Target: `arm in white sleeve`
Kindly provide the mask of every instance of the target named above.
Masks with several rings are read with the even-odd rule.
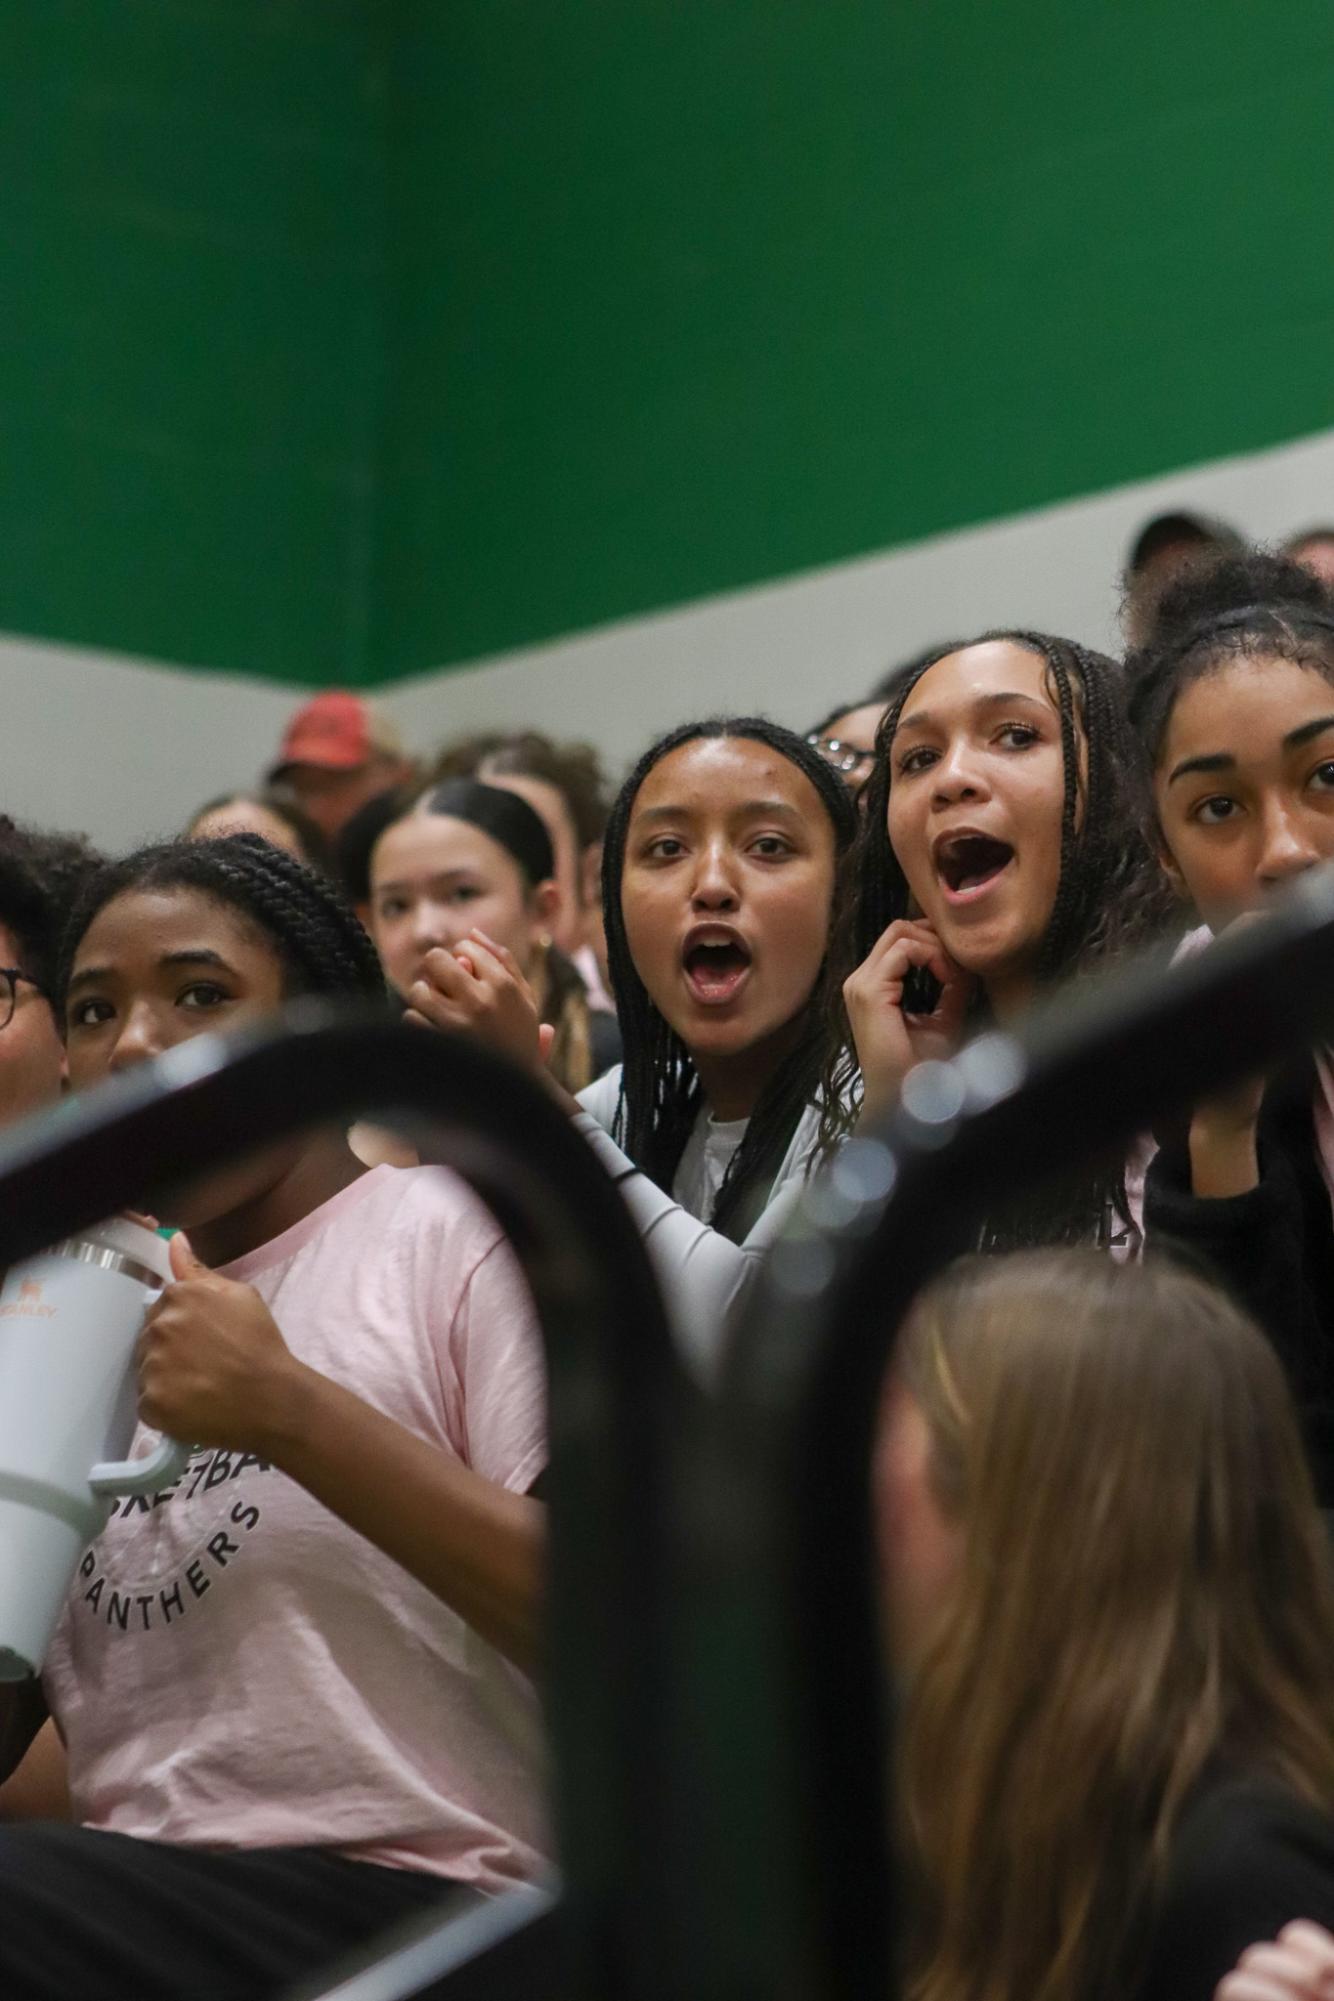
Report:
[[[573,1120],[619,1189],[644,1240],[682,1350],[704,1380],[713,1379],[724,1334],[754,1279],[763,1255],[779,1235],[798,1198],[804,1177],[801,1172],[789,1173],[744,1241],[738,1244],[698,1220],[637,1169],[595,1117],[584,1111]]]

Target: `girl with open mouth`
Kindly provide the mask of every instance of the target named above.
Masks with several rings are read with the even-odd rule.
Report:
[[[604,844],[603,893],[610,976],[623,1037],[624,1061],[572,1099],[547,1077],[622,1190],[655,1264],[686,1357],[708,1377],[724,1332],[800,1190],[814,1155],[820,1125],[816,1097],[826,1051],[824,980],[839,862],[851,845],[858,815],[850,794],[817,750],[795,734],[761,718],[719,718],[682,725],[650,746],[613,806]],[[472,1029],[523,1063],[541,1067],[543,1037],[517,961],[481,933],[463,943],[472,968],[471,1017],[456,1014],[434,1025]]]
[[[981,1022],[1013,1016],[1058,983],[1093,970],[1160,931],[1168,905],[1143,825],[1135,746],[1124,711],[1118,670],[1110,660],[1070,640],[1024,630],[998,631],[923,661],[899,684],[883,720],[834,958],[844,981],[835,1005],[840,1045],[825,1079],[823,1145],[831,1149],[857,1120],[856,1077],[861,1077],[860,1115],[873,1117],[894,1105],[908,1071],[929,1057],[948,1056]],[[1130,1224],[1122,1172],[1108,1168],[1091,1187],[1034,1199],[1016,1230],[1020,1240],[1110,1239]]]
[[[1150,758],[1162,863],[1177,893],[1213,935],[1261,914],[1301,873],[1334,857],[1334,596],[1303,568],[1278,558],[1251,554],[1190,572],[1165,592],[1149,642],[1128,661],[1132,714]],[[1145,1211],[1146,1235],[1189,1244],[1210,1260],[1271,1336],[1297,1394],[1322,1504],[1334,1507],[1334,1076],[1325,1050],[1204,1104],[1164,1142],[1148,1171]]]

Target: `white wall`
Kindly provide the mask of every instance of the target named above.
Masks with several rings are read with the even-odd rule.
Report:
[[[1180,505],[1217,513],[1261,541],[1334,517],[1334,432],[1250,457],[1233,459],[927,542],[402,683],[382,694],[412,743],[427,749],[458,730],[529,725],[594,740],[617,769],[663,727],[720,709],[762,710],[803,728],[842,698],[855,699],[891,664],[934,641],[1002,624],[1029,624],[1115,648],[1118,567],[1133,533],[1148,515]],[[0,810],[49,825],[81,828],[110,847],[176,829],[207,796],[255,782],[302,693],[238,677],[182,670],[17,638],[0,641]]]
[[[405,685],[395,696],[394,709],[414,738],[435,741],[448,729],[490,724],[497,716],[595,740],[614,760],[630,760],[661,728],[721,709],[766,711],[793,726],[808,727],[841,699],[855,700],[893,664],[934,642],[1008,624],[1070,635],[1116,652],[1120,565],[1136,531],[1150,515],[1181,506],[1220,516],[1256,540],[1278,540],[1316,522],[1334,520],[1334,431],[1262,454],[1235,458],[650,617],[620,624]]]

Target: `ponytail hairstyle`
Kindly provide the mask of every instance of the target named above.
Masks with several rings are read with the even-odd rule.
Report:
[[[1005,641],[1032,653],[1045,664],[1048,688],[1059,712],[1064,781],[1058,886],[1037,969],[1038,985],[1048,988],[1099,969],[1164,932],[1173,902],[1147,835],[1148,809],[1137,746],[1125,712],[1120,670],[1111,659],[1077,642],[1027,629],[990,630],[965,646]],[[876,736],[876,764],[864,788],[865,811],[846,868],[827,981],[831,1033],[822,1089],[821,1151],[829,1154],[856,1122],[858,1100],[856,1055],[841,988],[891,923],[910,916],[910,888],[888,837],[887,812],[892,780],[892,746],[906,702],[925,673],[959,645],[921,657],[899,678]],[[1123,1174],[1119,1167],[1098,1176],[1096,1186],[1048,1205],[1030,1205],[1027,1217],[995,1239],[996,1244],[1084,1240],[1103,1229],[1109,1203],[1128,1223]],[[1081,770],[1081,735],[1087,768]]]
[[[669,1190],[702,1103],[700,1082],[688,1050],[649,996],[631,955],[622,908],[622,886],[628,829],[638,791],[661,759],[694,740],[733,738],[759,742],[783,756],[809,779],[831,823],[837,860],[847,853],[856,829],[857,807],[846,787],[819,753],[798,735],[762,717],[715,717],[678,726],[653,744],[635,766],[611,809],[603,851],[603,905],[610,981],[623,1038],[622,1082],[613,1135],[629,1156],[658,1186]],[[815,1096],[824,1062],[825,1027],[821,975],[806,1010],[800,1041],[763,1091],[719,1191],[710,1225],[736,1242],[744,1238],[763,1205],[802,1115]]]
[[[148,846],[103,867],[88,884],[70,914],[60,949],[56,998],[58,1019],[64,1020],[64,999],[76,950],[94,919],[106,905],[125,892],[192,890],[231,911],[263,933],[282,965],[286,994],[383,1002],[387,994],[374,946],[340,891],[328,880],[256,834],[239,834],[199,841],[184,839]]]
[[[1191,683],[1241,658],[1276,657],[1313,671],[1334,685],[1334,595],[1318,576],[1288,558],[1253,551],[1190,568],[1167,587],[1159,601],[1149,638],[1126,660],[1130,715],[1151,769],[1157,764],[1174,705]]]
[[[521,873],[526,897],[555,877],[554,846],[546,824],[525,797],[505,787],[460,774],[436,782],[409,811],[452,818],[474,826],[504,850]],[[556,1030],[546,1063],[550,1074],[571,1094],[588,1086],[595,1074],[590,1011],[586,988],[576,966],[548,941],[540,943],[542,1019]]]
[[[414,810],[454,819],[476,827],[506,852],[519,869],[529,893],[555,875],[554,849],[548,829],[535,809],[521,795],[464,775],[441,781],[428,790]]]

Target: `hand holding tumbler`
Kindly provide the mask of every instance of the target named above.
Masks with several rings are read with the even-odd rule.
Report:
[[[126,1460],[136,1425],[135,1349],[146,1310],[171,1277],[167,1244],[152,1229],[120,1217],[81,1233],[8,1270],[0,1290],[0,1681],[16,1681],[38,1673],[84,1548],[105,1525],[107,1497],[160,1492],[180,1476],[190,1449],[165,1436],[145,1458]]]

